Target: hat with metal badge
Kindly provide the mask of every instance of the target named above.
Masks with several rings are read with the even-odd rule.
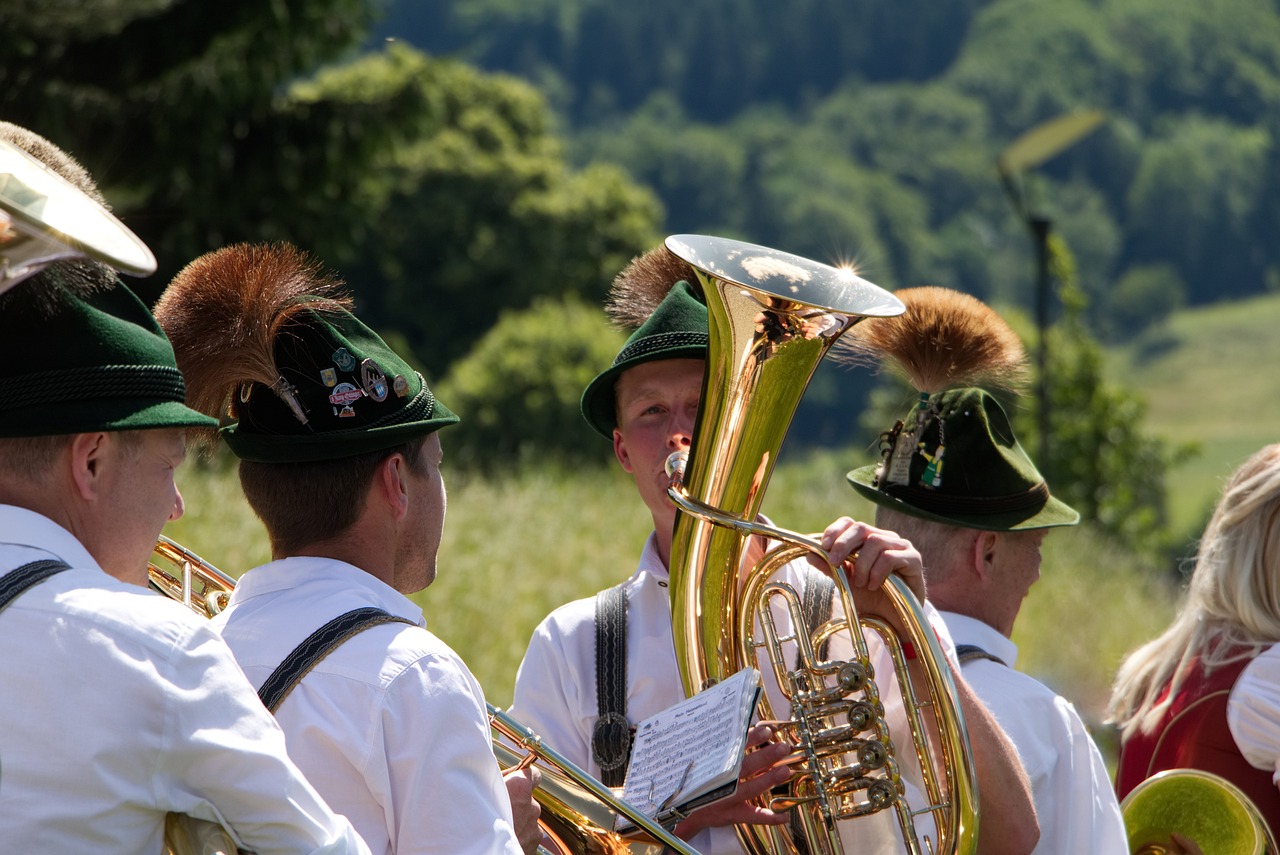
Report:
[[[706,359],[709,338],[707,306],[692,283],[697,281],[693,267],[661,245],[634,259],[613,281],[605,309],[616,325],[636,327],[610,366],[591,381],[581,397],[581,411],[588,424],[604,437],[611,438],[616,424],[615,384],[625,371],[640,364],[663,359]]]
[[[178,274],[157,303],[156,315],[170,336],[187,378],[194,407],[223,419],[222,437],[240,459],[261,462],[302,462],[334,459],[390,448],[458,422],[458,417],[435,398],[424,378],[351,312],[351,300],[340,281],[321,270],[319,263],[292,245],[233,245],[199,257]]]
[[[871,319],[859,325],[837,346],[838,357],[863,362],[868,355],[883,359],[906,376],[920,396],[908,416],[881,435],[882,461],[850,471],[847,476],[852,488],[876,504],[922,518],[963,527],[997,531],[1034,529],[1077,524],[1080,514],[1050,493],[1047,483],[1016,438],[1003,406],[986,386],[1011,391],[1025,372],[1025,352],[1016,334],[993,310],[969,295],[941,288],[915,288],[895,293],[908,308],[899,318]]]

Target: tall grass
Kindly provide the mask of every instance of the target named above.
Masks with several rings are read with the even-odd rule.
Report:
[[[629,478],[616,467],[565,468],[528,466],[496,478],[447,471],[449,506],[436,583],[413,597],[427,615],[428,625],[463,656],[495,704],[509,704],[515,672],[533,628],[550,610],[565,602],[589,595],[630,575],[652,523]],[[1058,530],[1046,542],[1043,575],[1025,604],[1013,636],[1020,648],[1019,667],[1046,681],[1075,703],[1087,720],[1100,722],[1112,674],[1123,653],[1162,630],[1172,616],[1174,593],[1158,581],[1155,572],[1085,528]],[[165,531],[234,576],[270,557],[264,531],[241,497],[234,469],[224,455],[209,464],[186,463],[178,475],[189,513]],[[846,485],[845,472],[869,458],[864,450],[784,454],[765,498],[765,510],[778,525],[814,532],[842,513],[869,520],[872,508]]]

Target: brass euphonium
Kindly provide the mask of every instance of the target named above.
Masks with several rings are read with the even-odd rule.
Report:
[[[489,705],[490,723],[495,732],[526,751],[525,755],[495,738],[492,747],[500,767],[505,772],[536,764],[543,777],[534,795],[542,810],[539,822],[544,838],[539,855],[657,855],[664,852],[698,855],[697,851],[657,825],[579,767],[543,744],[538,736],[503,711]],[[190,550],[161,535],[147,564],[151,588],[189,607],[200,616],[212,617],[226,608],[235,580]],[[219,825],[172,813],[165,829],[169,855],[235,855],[235,844]],[[643,839],[622,837],[613,831],[617,815],[623,815],[649,836]]]
[[[787,738],[797,745],[797,772],[791,782],[761,798],[761,806],[795,810],[789,825],[743,825],[736,829],[745,849],[757,855],[841,853],[858,838],[861,819],[886,811],[894,816],[908,852],[969,853],[977,837],[975,772],[950,669],[916,599],[897,576],[885,585],[899,624],[908,628],[901,639],[883,616],[858,613],[843,573],[833,572],[840,609],[821,625],[806,631],[796,587],[773,577],[789,563],[813,554],[830,561],[814,540],[757,523],[761,501],[787,428],[814,370],[835,339],[863,318],[899,315],[906,307],[892,295],[848,271],[759,246],[705,236],[681,235],[667,238],[667,248],[694,267],[708,305],[710,341],[700,409],[691,450],[684,460],[673,454],[670,495],[678,507],[670,563],[674,641],[687,695],[750,664],[777,683],[761,697],[761,716],[782,721]],[[907,721],[891,729],[883,708],[888,682],[873,670],[866,634],[879,641],[893,661]],[[751,568],[740,567],[746,539],[755,534],[780,543]],[[905,770],[916,777],[923,804],[908,803]],[[908,672],[912,658],[924,674],[924,692]],[[934,837],[917,827],[927,815],[933,819]],[[769,664],[758,664],[763,650]]]
[[[0,294],[56,261],[85,258],[102,262],[121,272],[139,276],[155,272],[157,262],[148,247],[131,231],[96,201],[19,147],[0,139]]]

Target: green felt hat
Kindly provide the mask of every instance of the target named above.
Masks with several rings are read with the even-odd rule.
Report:
[[[615,384],[624,371],[641,364],[663,359],[706,359],[709,340],[707,307],[691,285],[683,280],[675,283],[649,317],[631,335],[609,368],[601,373],[586,387],[581,400],[581,411],[588,424],[605,438],[611,438],[616,424]]]
[[[873,502],[917,517],[969,528],[997,531],[1034,529],[1077,524],[1080,514],[1050,494],[1047,484],[1016,438],[1006,414],[997,399],[983,389],[965,386],[922,397],[905,421],[884,435],[883,462],[850,471],[847,476],[854,489]]]
[[[185,405],[185,385],[169,341],[145,305],[122,283],[81,297],[60,288],[58,294],[34,293],[35,280],[28,280],[0,298],[0,336],[6,356],[0,363],[0,437],[21,437],[158,428],[212,427],[217,422]]]
[[[232,404],[238,421],[221,431],[230,448],[240,459],[265,462],[300,462],[333,459],[390,448],[458,422],[459,418],[434,397],[424,378],[392,350],[374,331],[349,312],[307,310],[297,313],[275,338],[275,360],[282,379],[270,387],[259,383],[243,384]]]

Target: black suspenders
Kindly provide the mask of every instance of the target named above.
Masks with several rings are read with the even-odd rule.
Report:
[[[0,611],[11,602],[31,587],[60,572],[70,569],[69,565],[57,559],[45,559],[31,562],[14,569],[0,578]]]
[[[266,680],[258,692],[259,697],[270,712],[274,713],[289,693],[306,674],[321,660],[348,639],[362,631],[373,626],[391,622],[399,622],[414,626],[418,624],[374,607],[363,607],[344,613],[325,624],[314,632],[292,651]]]

